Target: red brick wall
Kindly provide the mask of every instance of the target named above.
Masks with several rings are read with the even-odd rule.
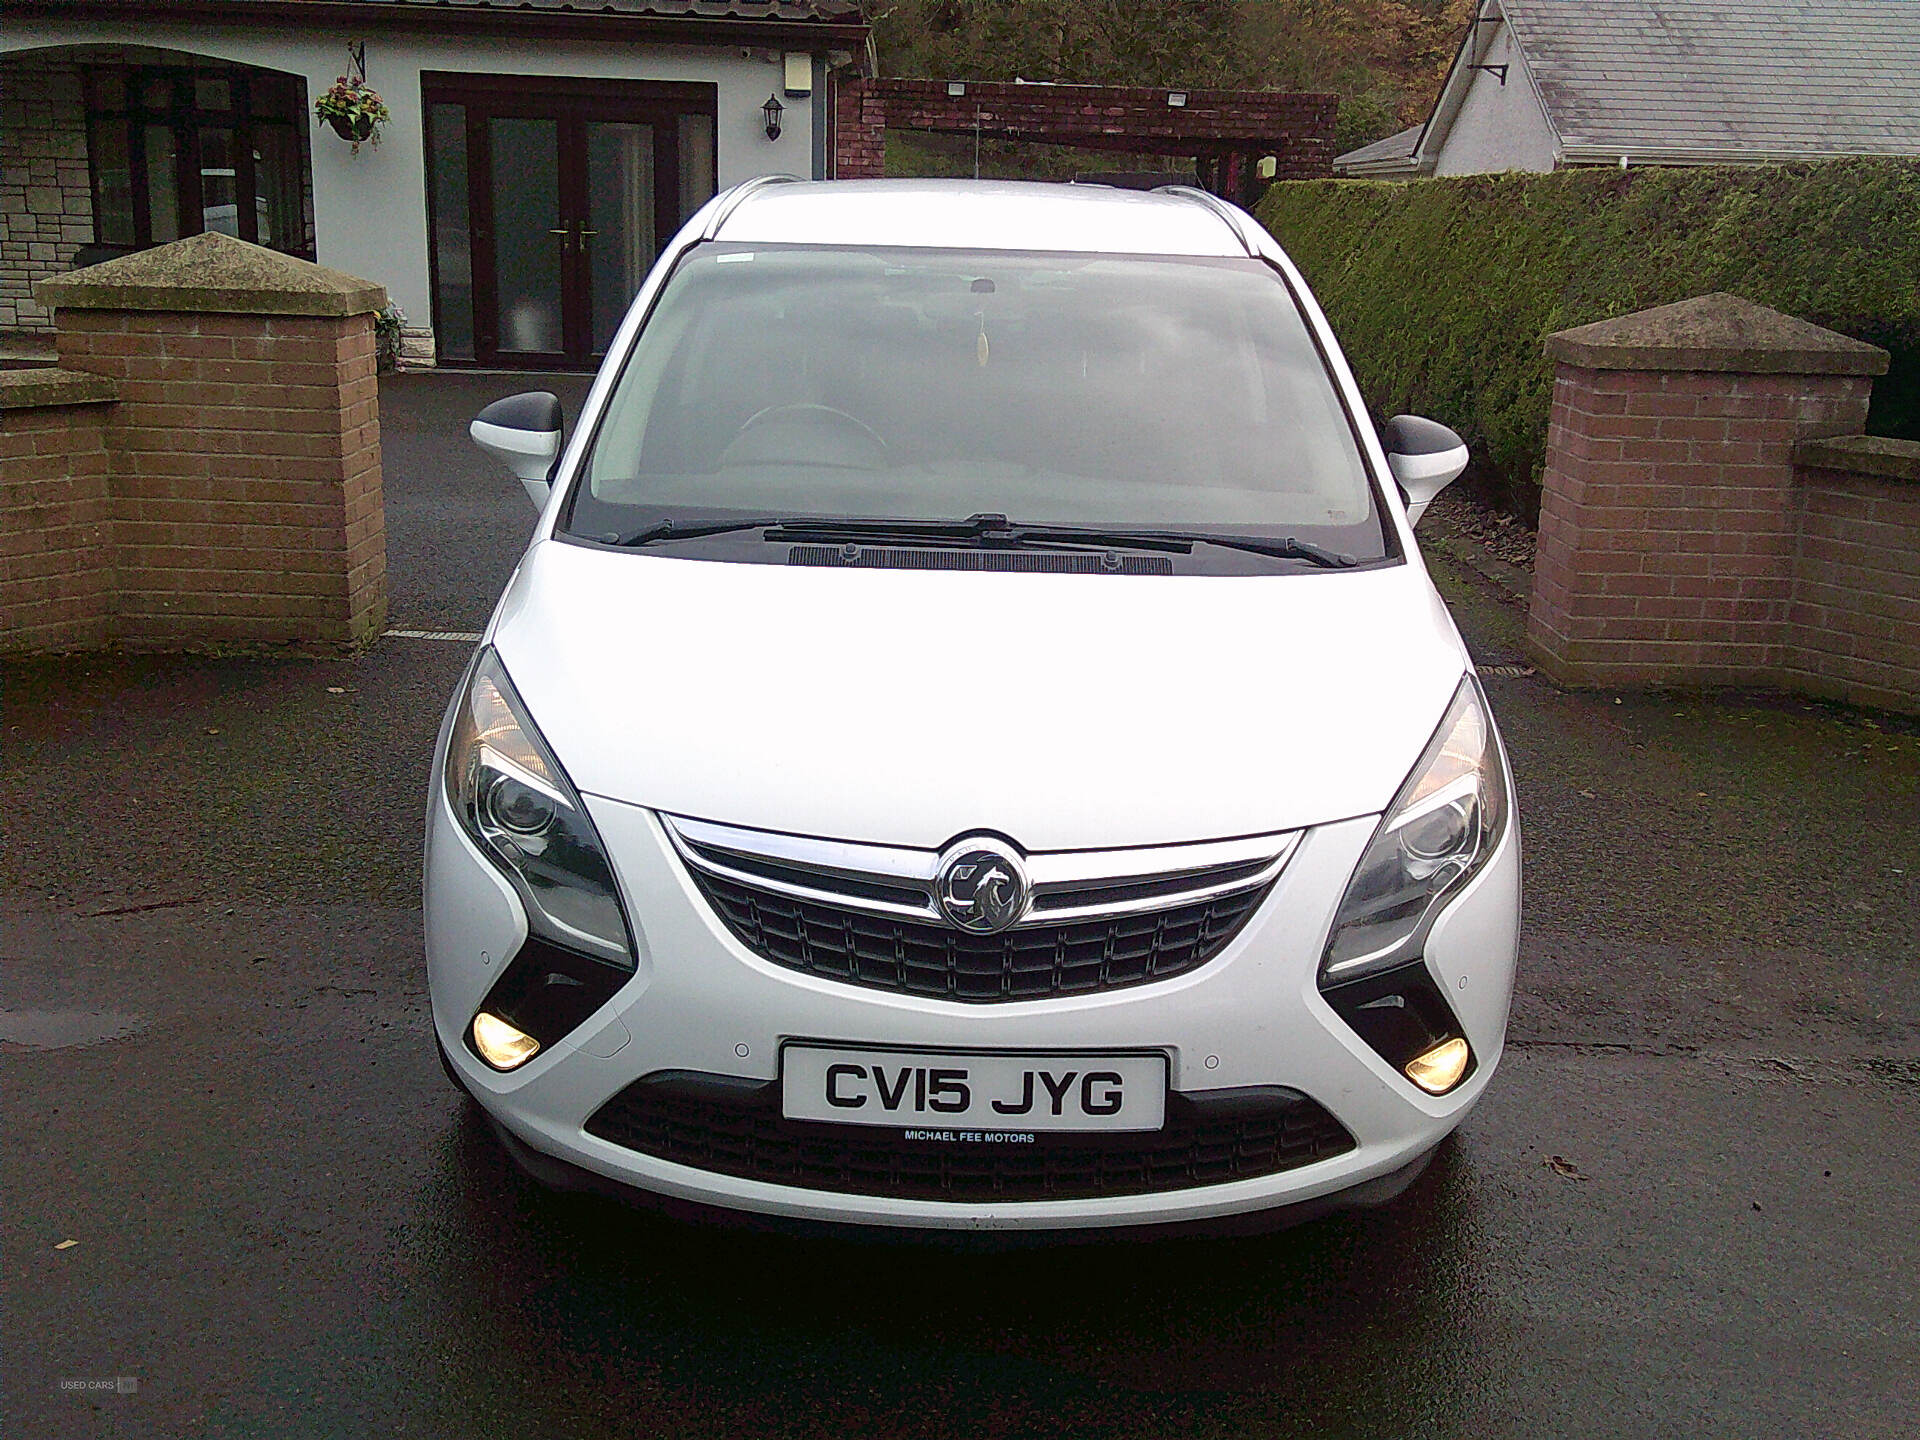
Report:
[[[18,652],[91,648],[105,643],[111,616],[108,457],[105,439],[109,403],[0,410],[0,650]]]
[[[1799,540],[1792,561],[1792,593],[1787,617],[1783,669],[1788,679],[1801,688],[1858,703],[1908,710],[1920,708],[1920,483],[1823,468],[1801,470]]]
[[[1799,518],[1792,449],[1801,438],[1855,433],[1863,427],[1872,383],[1864,376],[1601,370],[1562,363],[1556,374],[1529,639],[1544,668],[1562,678],[1595,684],[1675,685],[1771,682],[1782,666]]]
[[[113,378],[121,395],[108,437],[118,607],[114,638],[122,645],[171,647],[209,643],[351,646],[372,638],[384,617],[384,541],[373,333],[369,316],[322,318],[67,309],[59,313],[59,363]]]
[[[839,178],[876,178],[884,174],[884,131],[887,127],[970,134],[977,123],[983,135],[1147,153],[1216,154],[1232,151],[1276,156],[1278,180],[1318,178],[1331,175],[1336,96],[1296,92],[1189,91],[1185,107],[1169,107],[1165,90],[1132,87],[1019,85],[999,82],[966,82],[964,96],[949,96],[947,81],[910,79],[842,80],[836,100],[835,175]]]
[[[871,89],[870,82],[847,78],[839,82],[835,99],[833,157],[833,178],[850,180],[885,178],[885,107],[882,97]]]

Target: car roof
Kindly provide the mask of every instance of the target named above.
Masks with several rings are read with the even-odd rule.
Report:
[[[942,180],[882,180],[753,184],[721,218],[712,239],[729,242],[918,247],[1245,257],[1250,251],[1222,208],[1200,195],[1137,191],[1092,184]]]

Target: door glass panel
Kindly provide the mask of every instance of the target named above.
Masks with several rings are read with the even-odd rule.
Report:
[[[205,111],[225,111],[232,109],[232,86],[229,80],[216,77],[198,76],[193,79],[194,104],[197,109]]]
[[[657,247],[655,220],[654,129],[649,125],[595,121],[586,125],[589,209],[587,244],[591,273],[592,347],[595,353],[604,352],[651,266]]]
[[[558,122],[550,119],[492,118],[489,123],[494,214],[494,250],[498,303],[498,349],[510,352],[560,352],[563,348],[561,301],[562,241],[558,183]]]
[[[154,244],[161,244],[180,238],[178,192],[178,156],[174,132],[170,126],[150,124],[144,127],[144,151],[151,237]]]
[[[131,246],[136,243],[136,236],[127,120],[121,116],[100,116],[94,118],[90,127],[90,146],[96,184],[95,237],[100,244]]]
[[[99,68],[86,71],[87,101],[89,111],[124,111],[127,107],[127,88],[125,71],[114,68]]]
[[[253,72],[248,81],[250,105],[253,116],[290,119],[296,119],[305,109],[298,81],[293,76]]]
[[[291,126],[257,122],[253,125],[255,204],[258,244],[296,253],[305,249],[303,202],[301,187],[301,162],[297,139]]]
[[[717,192],[715,152],[714,117],[702,114],[684,114],[679,119],[679,152],[680,218],[682,223]]]
[[[204,128],[199,131],[202,220],[202,229],[240,238],[234,144],[232,130]]]
[[[430,170],[433,188],[433,238],[436,286],[436,343],[440,353],[450,359],[473,359],[472,260],[469,213],[466,108],[463,104],[437,103],[430,106]]]

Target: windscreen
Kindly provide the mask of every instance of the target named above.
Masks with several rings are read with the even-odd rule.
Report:
[[[1304,319],[1283,280],[1260,261],[956,251],[703,245],[683,258],[665,288],[611,396],[564,527],[578,536],[617,533],[670,513],[962,520],[985,512],[1024,522],[1297,535],[1369,559],[1383,555],[1385,541],[1353,433]]]

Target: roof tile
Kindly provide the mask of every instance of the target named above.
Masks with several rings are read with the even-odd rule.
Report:
[[[1698,150],[1818,155],[1920,153],[1920,0],[1628,0],[1502,0],[1502,9],[1518,40],[1553,125],[1566,145],[1620,153]]]
[[[861,18],[856,0],[359,0],[364,4],[385,4],[396,8],[536,11],[635,17],[738,19],[765,19],[790,23],[814,21],[855,22]]]

